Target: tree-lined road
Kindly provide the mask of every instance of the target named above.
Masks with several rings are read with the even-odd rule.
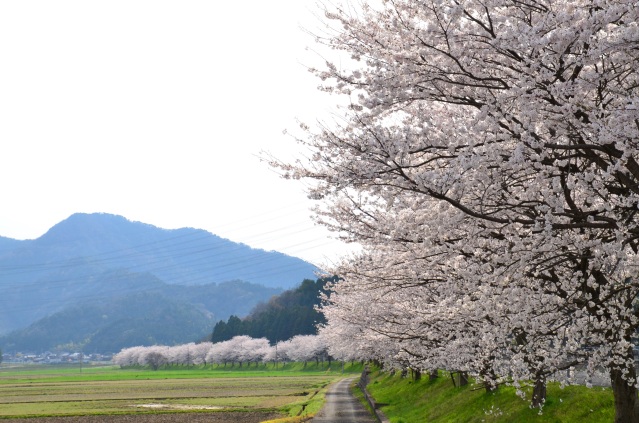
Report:
[[[331,386],[328,391],[325,398],[326,400],[324,406],[311,422],[318,423],[375,423],[376,421],[359,401],[351,395],[349,387],[354,378],[348,378],[340,381]]]

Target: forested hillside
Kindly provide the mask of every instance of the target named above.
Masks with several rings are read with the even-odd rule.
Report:
[[[109,351],[132,345],[151,345],[157,342],[169,344],[187,342],[208,337],[214,322],[232,315],[245,316],[257,304],[315,274],[317,268],[308,262],[278,252],[261,250],[227,240],[203,230],[191,228],[168,230],[109,214],[74,214],[35,240],[15,240],[0,236],[0,344],[6,351],[51,349],[68,344]],[[153,317],[142,321],[131,314],[137,306],[121,307],[132,297],[147,299],[138,309]]]
[[[39,352],[61,348],[74,350],[81,349],[85,352],[114,352],[129,346],[158,344],[171,345],[186,343],[201,339],[209,333],[214,322],[226,318],[233,313],[241,315],[248,314],[254,304],[279,292],[275,289],[239,281],[234,281],[218,284],[187,286],[168,285],[148,275],[129,274],[122,271],[112,275],[115,281],[132,284],[132,280],[145,289],[131,291],[120,296],[107,296],[102,300],[81,302],[38,320],[27,327],[0,337],[0,345],[8,351],[24,351]]]
[[[314,281],[307,279],[303,281],[299,287],[284,292],[280,295],[272,297],[268,302],[257,305],[247,317],[243,319],[233,315],[226,321],[219,321],[215,326],[211,338],[211,342],[219,342],[227,340],[239,335],[246,335],[256,338],[266,338],[272,343],[292,338],[296,335],[317,334],[316,324],[325,322],[323,315],[314,308],[320,304],[320,294],[326,293],[325,288],[327,283],[336,280],[336,278],[321,278]]]

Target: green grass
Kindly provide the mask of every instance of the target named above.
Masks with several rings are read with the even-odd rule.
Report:
[[[302,363],[280,363],[276,366],[273,364],[245,365],[241,367],[237,365],[177,366],[164,367],[156,371],[143,367],[134,367],[121,369],[117,366],[96,366],[90,367],[46,365],[4,368],[0,367],[0,384],[20,381],[36,383],[38,381],[55,382],[76,381],[104,381],[142,379],[147,380],[172,378],[233,377],[265,376],[294,375],[301,376],[306,374],[321,373],[340,375],[342,370],[340,363],[333,362],[329,368],[327,363],[308,362],[306,366]],[[363,367],[361,363],[345,364],[344,369],[345,374],[361,373]]]
[[[413,381],[408,378],[402,379],[399,375],[391,376],[385,373],[374,372],[367,388],[378,403],[387,404],[380,408],[393,423],[494,422],[515,422],[519,423],[536,422],[554,422],[561,423],[570,422],[589,423],[614,421],[614,400],[610,389],[597,387],[591,389],[581,386],[572,386],[561,389],[557,383],[550,383],[547,390],[547,399],[542,411],[529,408],[529,402],[517,396],[513,387],[502,386],[494,393],[487,393],[472,382],[464,387],[454,387],[450,377],[447,373],[440,372],[440,378],[430,382],[427,375],[421,381]]]
[[[68,366],[31,366],[23,368],[9,367],[0,368],[0,418],[110,414],[133,414],[167,412],[210,412],[221,406],[226,411],[276,411],[289,416],[307,416],[316,413],[323,403],[324,394],[328,385],[343,376],[340,363],[335,363],[330,367],[325,363],[286,363],[288,364],[249,366],[175,366],[154,371],[142,368],[121,369],[115,366],[72,367]],[[361,371],[362,365],[345,366],[345,372],[352,374]]]
[[[374,411],[371,407],[360,387],[357,380],[354,380],[350,386],[351,392],[353,395],[364,407],[371,415],[372,416],[374,416]]]
[[[159,413],[172,412],[212,412],[216,406],[225,410],[262,411],[279,411],[282,415],[297,418],[281,421],[298,422],[315,414],[321,408],[328,385],[346,375],[360,374],[362,364],[346,365],[344,375],[340,364],[288,363],[279,365],[223,366],[174,366],[154,371],[143,368],[121,369],[115,366],[54,366],[0,367],[0,418],[50,416]],[[431,382],[426,376],[418,382],[376,371],[372,375],[368,388],[383,410],[393,423],[450,422],[575,422],[584,423],[614,421],[614,404],[610,389],[573,386],[562,389],[556,384],[549,384],[547,400],[541,414],[538,409],[530,409],[528,402],[518,397],[513,387],[501,386],[497,392],[489,394],[472,384],[455,389],[448,374],[442,372],[438,379]],[[163,408],[148,408],[160,404]]]

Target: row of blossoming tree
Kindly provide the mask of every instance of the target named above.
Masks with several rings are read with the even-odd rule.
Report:
[[[324,12],[329,28],[317,38],[343,59],[314,71],[324,81],[322,89],[349,98],[336,121],[303,126],[297,142],[310,150],[305,158],[292,163],[273,162],[287,177],[309,179],[311,197],[320,200],[315,216],[346,240],[362,244],[363,250],[330,270],[341,277],[324,309],[336,348],[341,341],[391,363],[422,369],[439,368],[472,372],[490,388],[502,383],[534,384],[533,404],[543,404],[546,382],[574,365],[592,372],[599,368],[610,374],[618,422],[637,422],[637,380],[633,352],[637,342],[639,277],[639,6],[635,0],[385,0],[332,6]]]
[[[255,363],[278,362],[295,361],[293,362],[323,361],[328,358],[326,344],[320,336],[314,335],[298,335],[289,340],[279,342],[275,345],[270,345],[267,339],[263,338],[258,339],[247,336],[236,336],[230,340],[216,343],[209,342],[184,344],[173,346],[140,346],[125,348],[115,355],[113,359],[114,364],[124,367],[133,366],[148,366],[156,370],[160,367],[166,365],[205,365],[210,364],[225,365],[239,365]]]

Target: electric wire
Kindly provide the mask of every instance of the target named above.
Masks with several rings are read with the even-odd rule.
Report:
[[[128,271],[139,269],[144,273],[154,274],[154,272],[165,271],[178,267],[201,267],[202,260],[208,263],[212,262],[210,253],[223,250],[222,255],[227,255],[235,251],[248,248],[245,244],[230,244],[235,246],[225,248],[220,245],[204,248],[197,247],[194,243],[217,236],[203,230],[190,228],[171,230],[181,232],[174,236],[96,254],[92,256],[81,257],[83,264],[107,266],[126,259],[135,260],[155,253],[155,267],[148,265],[134,265],[129,268],[123,267]],[[217,271],[220,278],[216,283],[223,279],[225,274],[230,274],[226,280],[241,280],[250,282],[251,276],[275,277],[298,266],[290,265],[271,267],[268,271],[258,270],[233,278],[232,274],[234,267],[246,267],[248,260],[253,264],[262,264],[270,260],[269,252],[262,250],[253,250],[258,252],[257,256],[236,259],[207,269],[188,272],[183,270],[181,274],[182,279],[188,279],[190,284],[199,285],[203,283],[210,283],[211,276],[201,274],[206,271]],[[60,271],[78,267],[78,258],[70,260],[32,264],[0,266],[0,275],[9,276],[35,268],[42,272]],[[84,281],[92,275],[83,274],[75,278],[63,277],[47,281],[47,290],[61,288],[73,282]],[[296,251],[331,245],[332,241],[312,239],[290,245],[289,248],[303,247]],[[42,289],[41,283],[23,284],[19,290],[23,295]],[[177,264],[165,263],[170,258],[175,259],[189,256],[189,260]],[[94,300],[99,298],[89,294],[72,297],[77,300]],[[283,233],[276,229],[258,235],[263,237]],[[5,311],[11,311],[11,305],[0,299],[0,303]],[[313,228],[294,231],[298,235]],[[172,251],[166,251],[162,254],[157,253],[172,247]],[[5,295],[8,301],[12,295]],[[12,289],[4,293],[11,294]]]

